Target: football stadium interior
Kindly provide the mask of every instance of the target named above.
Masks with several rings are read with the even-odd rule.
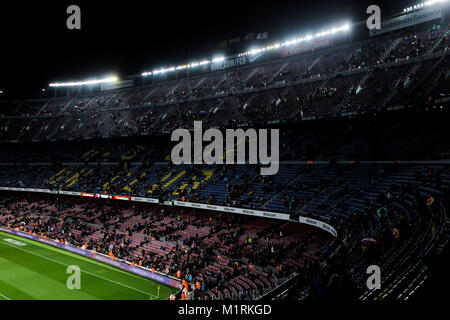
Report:
[[[449,6],[447,1],[429,1],[390,17],[380,30],[367,30],[366,21],[345,24],[321,33],[205,61],[156,70],[119,79],[115,77],[94,83],[52,83],[44,97],[16,100],[0,100],[0,300],[31,300],[35,299],[208,300],[323,301],[331,299],[352,300],[418,300],[438,297],[444,293],[435,289],[448,266],[448,240],[450,228],[450,135]],[[193,130],[195,121],[202,121],[204,128],[229,129],[279,129],[279,167],[276,175],[260,175],[261,163],[173,164],[171,152],[176,143],[170,135],[179,128]],[[70,266],[81,269],[81,290],[67,290]],[[368,267],[373,265],[381,271],[381,288],[370,287]],[[223,153],[236,151],[239,143],[250,142],[245,138]],[[407,19],[414,14],[414,23]]]

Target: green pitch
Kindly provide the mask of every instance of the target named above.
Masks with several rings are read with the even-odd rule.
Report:
[[[0,300],[160,300],[167,299],[171,293],[175,293],[177,289],[134,274],[64,250],[9,234],[0,232]],[[68,279],[72,274],[66,273],[68,266],[77,265],[81,269],[80,280],[81,289],[68,289],[66,284]],[[158,297],[158,285],[160,288]]]

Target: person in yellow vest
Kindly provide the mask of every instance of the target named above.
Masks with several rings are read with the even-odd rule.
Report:
[[[180,278],[181,278],[181,272],[179,269],[177,272],[177,277]]]
[[[393,234],[395,239],[399,239],[399,233],[398,228],[393,228]]]

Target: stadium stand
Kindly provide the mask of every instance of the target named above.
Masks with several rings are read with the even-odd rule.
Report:
[[[196,299],[304,299],[321,300],[351,297],[365,299],[407,298],[430,276],[426,261],[441,250],[447,241],[450,174],[448,45],[449,23],[444,20],[305,54],[223,70],[112,91],[21,101],[1,102],[0,137],[3,152],[0,156],[1,188],[29,188],[155,198],[160,205],[8,191],[0,193],[0,225],[27,230],[105,253],[112,251],[117,257],[176,277],[179,270],[186,281],[204,283],[204,289],[194,289]],[[195,120],[200,120],[208,127],[226,128],[249,127],[280,127],[280,169],[276,176],[260,176],[258,165],[172,165],[170,132],[178,128],[192,129]],[[287,214],[289,219],[279,220],[173,206],[164,206],[164,201],[198,203]],[[372,264],[380,265],[388,285],[381,292],[367,290],[365,269]],[[325,222],[336,228],[337,238],[312,226],[298,223],[300,216]]]

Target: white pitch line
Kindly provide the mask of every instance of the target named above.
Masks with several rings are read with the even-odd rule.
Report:
[[[7,300],[11,300],[11,299],[4,295],[0,293],[0,296],[6,299]]]
[[[130,289],[146,294],[150,296],[155,297],[153,294],[146,292],[141,290],[121,283],[95,274],[90,272],[81,270],[81,272],[83,272],[99,278],[106,281],[110,281],[111,282]],[[63,263],[55,260],[38,254],[24,249],[10,244],[9,243],[1,242],[5,245],[11,246],[12,247],[26,252],[50,261],[60,264],[64,266],[70,266],[68,265]]]

